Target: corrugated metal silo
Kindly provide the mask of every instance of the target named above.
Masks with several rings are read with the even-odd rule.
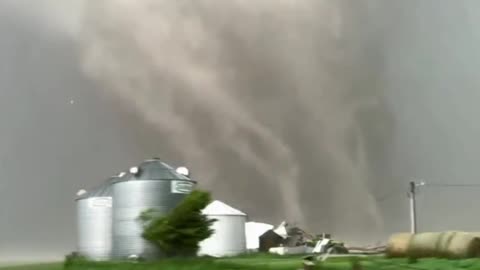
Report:
[[[240,211],[231,207],[220,201],[214,201],[205,208],[202,212],[210,218],[218,220],[211,226],[215,231],[211,237],[201,242],[200,245],[199,255],[205,255],[217,257],[232,256],[238,255],[246,252],[246,243],[245,226],[247,219],[247,215]]]
[[[143,231],[141,224],[138,219],[142,212],[149,209],[154,209],[161,214],[166,214],[174,208],[185,196],[191,192],[194,186],[195,182],[188,177],[179,173],[172,167],[158,159],[145,160],[137,167],[130,168],[130,172],[113,185],[113,196],[114,200],[113,207],[113,257],[119,259],[125,259],[130,256],[134,255],[147,259],[155,259],[161,257],[159,250],[143,239],[141,235]]]
[[[100,186],[89,191],[80,191],[77,195],[76,203],[77,207],[77,251],[82,255],[92,260],[106,260],[110,258],[112,245],[112,184],[119,178],[115,176],[110,179]]]

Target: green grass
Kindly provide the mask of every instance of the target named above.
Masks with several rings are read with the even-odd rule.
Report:
[[[67,269],[72,270],[108,270],[112,269],[119,270],[180,270],[218,270],[222,269],[231,270],[263,269],[268,270],[288,270],[297,269],[301,264],[299,259],[276,259],[270,258],[266,260],[258,258],[240,258],[236,259],[222,259],[218,260],[212,259],[176,259],[164,260],[152,263],[130,263],[108,262],[102,263],[80,262],[75,263]]]
[[[454,270],[480,270],[480,259],[460,260],[434,259],[421,259],[414,263],[409,263],[407,259],[394,259],[376,258],[374,259],[368,258],[361,261],[362,268],[365,270]],[[331,266],[337,269],[351,269],[351,263],[349,262],[337,263],[331,262]]]
[[[99,263],[87,262],[76,262],[67,270],[246,270],[250,269],[267,270],[295,270],[301,268],[302,260],[300,256],[292,256],[282,257],[270,255],[251,255],[239,257],[220,259],[207,259],[203,258],[182,260],[178,259],[163,260],[158,262],[146,263],[106,262]],[[359,258],[360,266],[360,270],[476,270],[480,270],[480,259],[460,260],[424,259],[414,263],[410,263],[405,259],[387,259],[381,258]],[[326,262],[322,263],[319,269],[328,270],[348,270],[352,269],[352,263],[351,258],[330,258]],[[0,270],[58,270],[63,269],[63,264],[41,264],[37,265],[33,265],[10,267],[0,267]]]
[[[38,264],[10,266],[0,266],[0,270],[62,270],[63,268],[63,263],[46,263],[42,264]]]

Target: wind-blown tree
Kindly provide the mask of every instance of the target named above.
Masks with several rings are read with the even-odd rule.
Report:
[[[157,246],[167,257],[176,257],[195,256],[199,249],[199,243],[203,240],[211,236],[215,231],[210,227],[216,220],[210,219],[201,212],[211,201],[211,197],[209,192],[198,190],[194,190],[182,200],[180,204],[167,215],[159,215],[156,210],[150,209],[142,213],[140,217],[144,227],[143,238]]]

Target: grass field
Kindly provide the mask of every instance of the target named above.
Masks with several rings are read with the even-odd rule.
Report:
[[[282,270],[295,270],[302,267],[301,261],[301,257],[251,256],[246,256],[237,258],[221,259],[198,259],[176,260],[165,260],[153,263],[131,263],[107,262],[103,263],[81,262],[77,262],[66,269],[70,270],[219,270],[223,269],[228,270],[245,270],[249,269]],[[375,270],[464,270],[480,270],[480,259],[461,260],[424,259],[414,263],[410,263],[405,259],[365,258],[359,259],[359,263],[360,267],[353,267],[351,258],[332,258],[320,265],[318,269],[331,270],[348,270],[352,269]],[[64,269],[63,263],[45,264],[5,267],[0,267],[0,270],[57,270]]]
[[[63,270],[63,263],[43,263],[41,264],[36,264],[9,266],[0,266],[0,270]]]

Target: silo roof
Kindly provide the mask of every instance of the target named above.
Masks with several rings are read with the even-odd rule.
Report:
[[[216,200],[215,200],[202,210],[203,215],[213,215],[211,216],[217,215],[221,215],[242,216],[246,216],[246,214],[220,201]]]
[[[138,166],[139,172],[135,175],[131,173],[128,173],[121,177],[119,181],[124,181],[147,180],[175,180],[194,181],[186,176],[176,172],[176,169],[164,162],[159,159],[155,158],[156,159],[150,159],[143,162]]]
[[[111,176],[113,177],[108,178],[105,182],[98,186],[94,188],[89,190],[85,193],[79,196],[77,196],[76,200],[85,199],[95,197],[111,197],[112,195],[112,187],[111,189],[112,184],[118,181],[120,177],[116,176]]]

